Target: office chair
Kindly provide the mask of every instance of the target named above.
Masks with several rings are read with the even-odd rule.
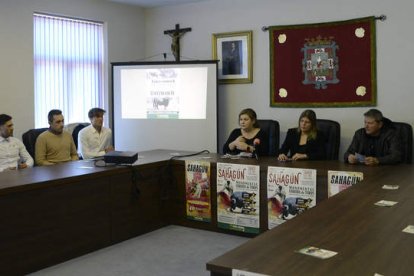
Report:
[[[340,141],[340,124],[337,122],[332,120],[324,119],[317,119],[317,128],[325,135],[326,139],[325,147],[326,153],[326,159],[329,160],[338,160]]]
[[[80,131],[81,130],[85,127],[91,124],[89,123],[79,123],[73,128],[72,135],[73,139],[77,150],[78,148],[78,135]]]
[[[81,122],[76,122],[74,123],[69,123],[64,125],[64,129],[63,130],[71,134],[72,134],[76,126],[77,127],[80,123]]]
[[[393,122],[393,124],[397,130],[401,140],[402,152],[402,163],[411,164],[412,162],[412,158],[413,138],[413,134],[412,127],[410,124],[402,122]]]
[[[258,123],[260,128],[264,130],[269,136],[269,148],[268,155],[271,156],[276,156],[277,153],[279,148],[280,131],[280,127],[278,121],[274,120],[267,120],[261,119],[263,120],[257,120]]]
[[[34,160],[35,158],[35,144],[38,136],[45,131],[49,129],[47,128],[41,128],[37,129],[31,129],[22,134],[22,141],[26,148],[28,152],[32,157]]]

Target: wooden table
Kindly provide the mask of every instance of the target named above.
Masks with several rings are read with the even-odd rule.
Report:
[[[322,201],[315,207],[295,218],[249,241],[237,248],[207,263],[207,269],[214,275],[231,275],[232,269],[236,269],[269,275],[373,275],[377,273],[384,275],[412,275],[414,267],[414,235],[401,232],[408,225],[414,225],[414,167],[409,165],[399,165],[368,168],[371,172],[364,168],[364,181],[327,200]],[[320,259],[294,252],[307,246],[313,246],[338,252],[337,256],[327,259]],[[382,199],[397,201],[396,205],[392,207],[380,207],[373,204]],[[401,187],[397,190],[385,190],[381,188],[384,184],[397,184]]]
[[[166,199],[162,197],[167,183],[164,179],[166,162],[170,157],[170,151],[161,151],[142,152],[136,167],[95,167],[92,161],[78,161],[43,167],[36,167],[23,170],[0,173],[0,275],[21,275],[44,268],[159,228],[169,224],[164,211]]]
[[[170,160],[172,150],[156,150],[139,153],[139,161],[131,167],[95,167],[92,161],[77,161],[46,167],[36,167],[29,169],[0,173],[0,275],[20,275],[41,269],[171,224],[234,234],[241,233],[217,228],[216,199],[216,162],[228,162],[259,165],[261,173],[260,230],[262,234],[252,241],[259,241],[259,246],[249,242],[241,247],[240,251],[209,262],[207,266],[213,275],[230,274],[232,268],[245,268],[253,271],[272,274],[277,260],[288,265],[290,258],[284,257],[279,260],[281,249],[295,260],[300,259],[303,267],[315,269],[312,262],[320,261],[288,251],[293,248],[298,249],[304,243],[322,247],[340,252],[334,261],[343,256],[333,239],[350,247],[353,243],[340,242],[340,236],[349,239],[382,223],[374,221],[368,223],[370,217],[367,213],[361,222],[353,219],[366,213],[356,206],[365,203],[367,195],[380,197],[382,190],[373,188],[376,182],[398,178],[402,185],[412,180],[404,171],[412,168],[402,166],[369,168],[361,166],[351,166],[338,161],[298,162],[283,163],[271,158],[233,160],[223,159],[216,153]],[[266,176],[267,166],[282,166],[317,169],[318,205],[297,218],[267,232]],[[212,223],[206,223],[187,220],[185,206],[185,160],[202,158],[211,161]],[[327,173],[328,169],[350,171],[355,170],[364,172],[366,182],[327,201]],[[388,217],[380,216],[384,221],[401,220],[406,217],[390,208],[374,209],[371,203],[363,206],[369,213],[388,212]],[[392,195],[409,196],[412,191],[406,190],[405,185],[400,190],[391,192]],[[379,242],[369,232],[361,238]],[[316,239],[325,229],[329,230],[322,241]],[[283,231],[283,240],[276,234],[276,238],[271,235]],[[355,202],[352,198],[358,198],[359,192],[361,198]],[[341,230],[347,233],[336,236]],[[296,268],[292,261],[288,266]],[[365,187],[368,191],[357,192]],[[330,225],[337,220],[337,226]],[[400,250],[404,244],[398,244]]]

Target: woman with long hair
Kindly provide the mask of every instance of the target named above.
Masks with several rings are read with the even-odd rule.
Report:
[[[293,160],[321,160],[326,159],[325,143],[326,139],[322,132],[317,129],[316,123],[317,119],[314,110],[306,110],[300,115],[297,128],[292,128],[288,130],[285,140],[279,151],[278,160],[282,161]]]

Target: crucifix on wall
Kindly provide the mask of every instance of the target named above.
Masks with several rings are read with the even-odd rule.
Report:
[[[171,49],[176,61],[180,61],[180,46],[179,41],[181,36],[185,34],[187,32],[191,31],[191,28],[184,28],[180,29],[179,24],[175,24],[175,29],[163,31],[165,32],[163,33],[168,35],[172,38]]]

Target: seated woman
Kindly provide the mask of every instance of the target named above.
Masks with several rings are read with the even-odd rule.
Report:
[[[261,130],[257,122],[257,117],[256,112],[252,109],[248,108],[243,110],[239,113],[239,122],[240,128],[234,129],[231,133],[229,137],[223,147],[223,154],[238,154],[242,152],[255,152],[259,156],[267,156],[269,151],[268,140],[268,134],[263,130]]]
[[[317,130],[316,123],[316,113],[312,110],[306,110],[300,115],[298,128],[292,128],[288,130],[284,143],[279,151],[278,160],[282,161],[293,160],[303,160],[307,159],[312,160],[321,160],[326,159],[325,144],[325,137],[321,131]]]

